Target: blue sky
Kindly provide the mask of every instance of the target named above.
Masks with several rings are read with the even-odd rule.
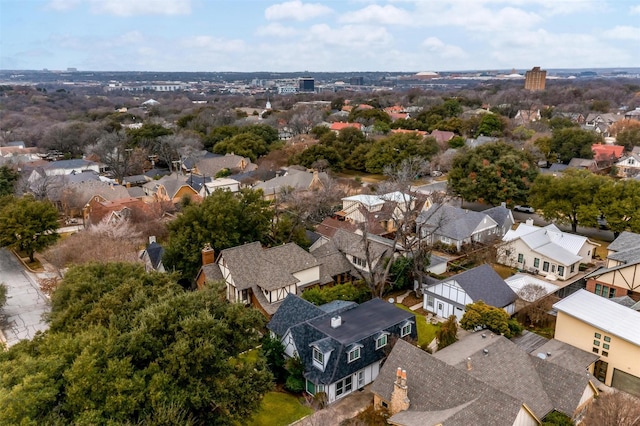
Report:
[[[575,68],[640,67],[640,0],[336,0],[332,1],[204,0],[0,0],[0,69],[65,69],[73,66],[81,70],[112,71],[439,71],[482,69]]]

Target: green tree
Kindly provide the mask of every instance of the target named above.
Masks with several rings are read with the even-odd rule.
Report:
[[[392,121],[390,116],[385,112],[379,109],[374,108],[372,109],[366,109],[354,108],[349,115],[348,121],[353,122],[359,121],[363,121],[372,124],[379,121],[389,124]]]
[[[385,166],[392,165],[398,165],[404,160],[411,157],[417,157],[429,159],[438,152],[438,145],[434,138],[430,137],[424,138],[420,135],[415,133],[396,133],[374,142],[366,156],[366,170],[370,173],[382,173]]]
[[[413,278],[412,271],[414,270],[413,259],[408,257],[400,256],[393,263],[390,268],[390,273],[391,285],[388,290],[398,290],[411,289],[413,284]]]
[[[518,330],[522,331],[516,320],[511,320],[507,312],[502,309],[485,304],[482,300],[466,305],[464,314],[460,322],[461,329],[470,330],[474,330],[480,328],[485,328],[497,334],[501,334],[508,338],[510,338],[518,334]]]
[[[321,144],[316,144],[309,147],[303,151],[293,156],[290,160],[290,164],[296,164],[301,165],[307,168],[315,168],[314,164],[321,160],[326,160],[328,167],[335,171],[340,171],[344,166],[342,157],[335,148],[326,146]]]
[[[607,225],[616,238],[622,232],[627,230],[636,233],[640,233],[640,182],[633,180],[626,180],[618,181],[611,179],[606,179],[600,187],[595,195],[593,203],[594,205],[590,216],[582,218],[581,224],[584,226],[598,227],[597,218],[593,215],[598,214],[606,219]]]
[[[267,333],[262,340],[261,352],[265,359],[269,369],[273,375],[276,382],[281,383],[286,380],[287,372],[285,365],[286,358],[285,357],[285,349],[281,341],[276,337],[272,337]]]
[[[619,132],[616,137],[616,144],[624,146],[626,151],[631,151],[635,147],[640,145],[640,125],[633,126],[629,125],[624,129]]]
[[[38,201],[29,196],[18,198],[4,198],[10,202],[0,209],[0,246],[22,251],[28,255],[31,262],[35,261],[34,253],[51,245],[60,237],[57,232],[58,224],[58,211],[49,201]]]
[[[493,205],[498,205],[502,202],[509,204],[523,202],[527,199],[529,188],[539,173],[535,160],[528,152],[518,150],[513,147],[502,142],[485,144],[472,150],[464,150],[454,158],[448,177],[449,184],[453,192],[464,200],[484,202]]]
[[[285,388],[291,392],[296,393],[300,393],[305,390],[304,365],[299,356],[295,356],[286,360],[286,368],[288,372],[288,376],[285,383]]]
[[[251,242],[260,241],[266,244],[269,240],[269,232],[273,215],[268,202],[262,199],[262,191],[243,189],[240,193],[234,194],[228,191],[216,191],[204,199],[202,203],[188,206],[180,216],[169,224],[169,239],[163,259],[164,265],[181,272],[183,278],[189,282],[194,279],[201,264],[201,250],[205,244],[210,244],[218,252],[224,249]]]
[[[442,323],[440,328],[436,330],[437,348],[441,349],[454,343],[458,340],[457,337],[458,326],[457,325],[457,319],[455,315],[451,315],[444,323]]]
[[[482,135],[486,136],[499,137],[503,136],[503,132],[506,126],[500,115],[496,114],[484,114],[480,120],[479,126],[476,132],[475,137]]]
[[[305,290],[302,294],[302,298],[318,306],[335,300],[352,301],[360,303],[370,299],[370,291],[364,283],[360,282],[353,283],[347,283],[339,284],[329,287],[316,287]]]
[[[563,413],[554,410],[547,414],[543,420],[542,426],[572,426],[575,424],[570,417]]]
[[[240,133],[228,139],[219,142],[214,146],[213,151],[214,153],[221,154],[233,153],[241,156],[250,158],[252,162],[255,162],[257,158],[267,153],[268,151],[267,145],[263,138],[252,133]]]
[[[530,204],[541,211],[545,219],[571,225],[572,231],[576,232],[578,225],[583,223],[587,225],[595,223],[599,214],[598,208],[594,202],[596,194],[609,178],[597,175],[585,170],[568,169],[559,177],[548,175],[539,175],[531,186],[529,197]]]
[[[14,170],[8,166],[5,165],[0,167],[0,197],[13,194],[14,193],[15,185],[20,177],[19,173]]]
[[[267,371],[263,356],[253,361],[241,353],[258,345],[265,319],[258,311],[225,301],[222,285],[208,287],[198,292],[185,292],[167,275],[156,273],[147,274],[141,265],[120,264],[102,265],[93,264],[71,268],[59,287],[69,299],[64,301],[59,296],[52,305],[52,316],[74,318],[67,323],[58,322],[57,327],[12,347],[0,355],[0,423],[5,424],[239,424],[258,408],[262,396],[271,386],[272,375]],[[71,316],[62,313],[79,304],[77,299],[93,301],[91,307],[79,315]],[[108,314],[102,308],[106,306],[112,307]]]
[[[592,145],[600,140],[599,136],[593,132],[588,130],[583,130],[579,128],[569,127],[571,128],[561,128],[554,131],[551,140],[551,151],[557,154],[559,159],[566,164],[574,157],[583,158],[593,158]]]
[[[213,128],[206,136],[203,141],[203,144],[206,149],[212,152],[215,147],[217,143],[230,138],[240,133],[240,128],[236,126],[224,125]]]
[[[173,131],[162,126],[163,125],[148,123],[144,123],[140,128],[136,129],[127,129],[126,132],[133,146],[140,146],[146,144],[150,141],[154,140],[159,137],[169,135],[173,133]]]

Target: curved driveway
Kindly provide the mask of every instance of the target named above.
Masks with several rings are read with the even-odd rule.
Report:
[[[0,324],[7,346],[11,346],[23,339],[32,339],[37,331],[45,331],[49,326],[43,319],[43,315],[51,310],[48,300],[41,292],[32,274],[26,271],[22,264],[16,259],[14,255],[5,249],[0,249],[0,282],[5,283],[8,288],[7,301],[4,308],[0,309]]]

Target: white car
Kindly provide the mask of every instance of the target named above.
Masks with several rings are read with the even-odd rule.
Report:
[[[515,205],[513,209],[513,210],[518,212],[529,213],[531,214],[535,212],[534,208],[530,206],[526,205]]]

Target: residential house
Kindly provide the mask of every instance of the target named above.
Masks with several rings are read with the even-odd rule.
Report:
[[[265,199],[274,199],[283,192],[294,191],[310,191],[322,189],[329,178],[325,172],[321,172],[315,171],[309,172],[305,170],[299,170],[293,167],[289,167],[284,175],[275,177],[267,181],[259,183],[253,189],[262,189]]]
[[[540,109],[533,108],[529,110],[518,110],[514,118],[515,123],[519,125],[524,125],[528,124],[532,122],[540,121],[541,118]]]
[[[640,301],[640,234],[624,231],[607,247],[608,251],[605,266],[589,274],[585,278],[587,279],[586,290],[603,297],[610,298],[625,296],[630,295],[635,301]]]
[[[620,115],[609,113],[589,113],[585,119],[584,125],[580,127],[593,131],[605,137],[610,136],[609,131],[609,127],[616,122],[624,117]]]
[[[320,269],[320,264],[314,256],[294,243],[264,249],[259,242],[253,242],[221,251],[215,262],[215,266],[206,268],[210,263],[213,255],[209,253],[210,248],[205,248],[203,252],[203,262],[210,262],[203,265],[197,277],[196,281],[200,287],[207,281],[221,279],[226,282],[226,298],[230,301],[254,306],[261,311],[268,317],[274,314],[282,302],[288,294],[300,294],[304,288],[315,285],[327,284],[329,282],[321,282]]]
[[[304,366],[305,390],[312,395],[324,392],[329,404],[357,390],[361,389],[376,379],[389,350],[396,340],[409,339],[414,341],[417,337],[415,315],[380,299],[373,299],[360,305],[353,303],[333,303],[317,307],[294,295],[289,295],[267,326],[272,333],[279,338],[285,347],[285,353],[288,357],[298,355]]]
[[[439,145],[440,144],[445,144],[456,136],[455,133],[448,131],[441,131],[437,129],[436,129],[431,132],[429,136],[433,137]]]
[[[640,121],[640,107],[637,107],[633,110],[632,110],[625,112],[624,117],[627,120],[633,120]]]
[[[419,214],[416,220],[417,230],[419,237],[426,240],[427,244],[433,244],[437,242],[455,247],[459,251],[466,245],[474,243],[488,243],[501,237],[506,221],[501,221],[500,225],[490,215],[484,212],[477,212],[443,204],[435,203],[429,208]],[[503,209],[509,210],[501,206],[491,213],[497,218],[502,217],[506,220],[506,216],[499,211]]]
[[[166,271],[164,266],[162,262],[162,257],[164,253],[164,249],[161,245],[157,243],[155,237],[149,237],[149,243],[144,250],[141,251],[139,258],[144,263],[146,272],[150,272],[155,271],[164,273]]]
[[[557,114],[560,116],[568,119],[575,123],[582,125],[585,121],[585,119],[584,115],[580,113],[565,112],[561,112]]]
[[[635,146],[632,151],[618,160],[615,164],[617,171],[619,177],[627,178],[631,178],[640,175],[640,147]]]
[[[604,144],[592,144],[592,150],[594,154],[594,159],[597,164],[599,169],[605,168],[610,166],[616,163],[622,156],[624,149],[624,147],[620,145]]]
[[[68,174],[79,173],[90,170],[98,173],[102,172],[98,163],[92,161],[81,159],[72,159],[70,160],[64,160],[48,162],[35,170],[34,171],[37,175],[33,174],[29,176],[29,181],[31,182],[35,179],[45,176],[68,175]]]
[[[216,178],[204,183],[200,189],[199,192],[200,197],[204,198],[210,195],[217,190],[221,190],[228,191],[235,193],[240,191],[240,182],[234,179],[228,178]]]
[[[336,133],[337,134],[342,130],[348,128],[354,128],[361,131],[363,130],[363,127],[361,123],[338,122],[333,122],[335,123],[331,123],[330,130]]]
[[[163,177],[157,180],[151,181],[143,185],[146,195],[157,201],[169,201],[175,203],[180,202],[182,198],[187,197],[194,199],[199,199],[198,191],[189,185],[188,182],[189,177],[174,173],[174,174]]]
[[[214,156],[202,158],[195,161],[190,172],[201,176],[214,177],[220,172],[224,170],[229,170],[232,174],[251,171],[256,169],[257,165],[251,162],[249,158],[236,155],[232,153],[221,156]]]
[[[571,168],[583,170],[587,170],[592,172],[596,172],[599,169],[597,161],[594,159],[573,158],[568,162],[567,168]]]
[[[105,221],[109,223],[115,223],[121,220],[139,220],[146,217],[150,214],[150,207],[140,199],[128,197],[114,200],[108,200],[100,195],[94,195],[84,207],[83,212],[83,216],[85,227]]]
[[[431,355],[413,345],[400,341],[394,347],[371,388],[374,395],[374,408],[388,410],[390,424],[408,426],[457,426],[480,425],[507,426],[539,425],[547,414],[557,410],[575,419],[598,393],[589,376],[529,354],[502,336],[476,332]]]
[[[507,232],[503,238],[504,244],[498,249],[498,261],[502,264],[544,276],[548,279],[566,280],[578,274],[580,263],[588,264],[592,262],[598,244],[583,236],[562,232],[553,224],[542,227],[535,226],[529,218],[526,223],[520,223],[517,228]]]
[[[488,263],[479,266],[435,283],[426,285],[422,287],[423,299],[423,309],[433,313],[442,318],[447,318],[454,314],[459,322],[464,314],[466,305],[483,300],[487,305],[503,309],[510,315],[515,314],[515,304],[517,296],[509,286],[493,269]]]
[[[518,273],[508,277],[504,280],[511,289],[525,302],[532,303],[558,291],[560,287],[552,283],[535,277],[529,274]],[[539,289],[539,291],[531,291],[532,288]]]
[[[595,364],[593,373],[595,377],[606,385],[615,387],[629,393],[640,396],[640,319],[640,312],[584,290],[580,290],[554,304],[553,307],[557,312],[555,332],[555,339],[598,355],[599,359]]]
[[[465,144],[468,148],[472,148],[470,149],[476,148],[485,144],[499,141],[499,138],[481,135],[476,138],[470,138],[466,139]]]
[[[405,215],[415,207],[416,198],[412,196],[398,191],[380,195],[368,194],[360,194],[348,197],[342,199],[343,205],[342,210],[336,213],[337,216],[358,225],[366,224],[367,228],[367,232],[379,235],[396,231],[399,222],[403,220]]]

